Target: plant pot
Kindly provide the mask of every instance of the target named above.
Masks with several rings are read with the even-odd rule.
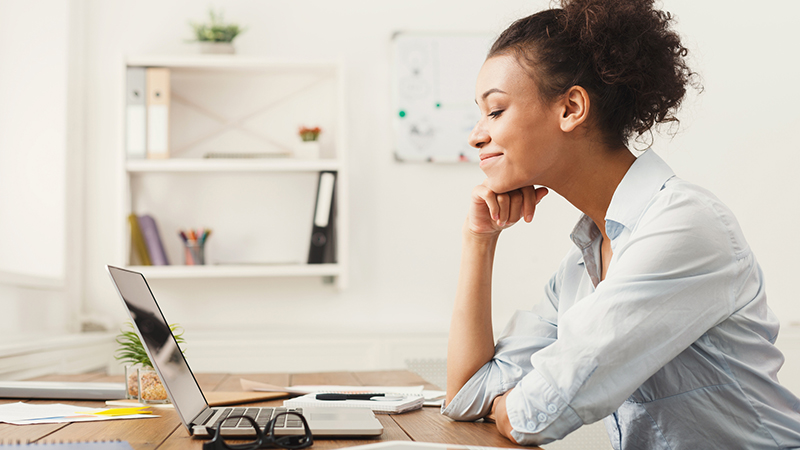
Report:
[[[126,399],[139,400],[139,387],[138,370],[139,366],[135,365],[125,365],[124,368],[125,375],[126,395]]]
[[[301,141],[295,149],[294,153],[294,157],[300,159],[320,159],[320,145],[319,141]]]
[[[138,369],[139,401],[143,404],[161,404],[169,402],[166,391],[155,369],[142,367]]]
[[[235,48],[231,42],[219,42],[205,41],[201,41],[197,43],[199,44],[200,53],[207,54],[235,54]]]

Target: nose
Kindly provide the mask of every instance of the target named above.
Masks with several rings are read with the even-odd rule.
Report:
[[[483,128],[482,121],[479,121],[474,127],[469,135],[468,142],[470,146],[480,149],[481,148],[490,142],[491,139],[487,131]]]

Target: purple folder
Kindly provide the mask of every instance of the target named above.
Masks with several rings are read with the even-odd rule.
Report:
[[[169,265],[169,263],[160,237],[156,223],[152,216],[148,215],[143,215],[138,217],[139,226],[141,230],[150,258],[152,265]]]

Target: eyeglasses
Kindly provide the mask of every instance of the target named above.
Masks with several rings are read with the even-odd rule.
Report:
[[[263,430],[259,427],[254,419],[249,416],[230,416],[225,420],[234,419],[243,419],[247,420],[254,430],[256,437],[253,441],[244,443],[232,443],[228,440],[239,439],[238,437],[223,437],[221,431],[223,421],[218,423],[214,432],[211,440],[203,443],[203,450],[253,450],[277,447],[287,449],[301,449],[309,447],[313,444],[313,437],[305,417],[301,414],[296,412],[288,411],[278,414],[266,424]],[[304,434],[300,435],[274,436],[274,429],[279,418],[288,415],[293,415],[299,417],[303,426]]]

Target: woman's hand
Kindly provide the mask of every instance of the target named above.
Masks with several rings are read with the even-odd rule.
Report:
[[[468,230],[477,235],[497,235],[504,229],[511,226],[522,218],[527,222],[532,221],[536,206],[549,191],[544,187],[536,188],[528,186],[505,193],[497,194],[486,187],[484,183],[473,188],[468,218]]]
[[[495,398],[492,404],[492,407],[490,415],[491,420],[495,422],[498,432],[516,444],[517,443],[511,434],[513,428],[510,423],[507,412],[506,405],[506,399],[511,390],[510,390],[502,395]]]

